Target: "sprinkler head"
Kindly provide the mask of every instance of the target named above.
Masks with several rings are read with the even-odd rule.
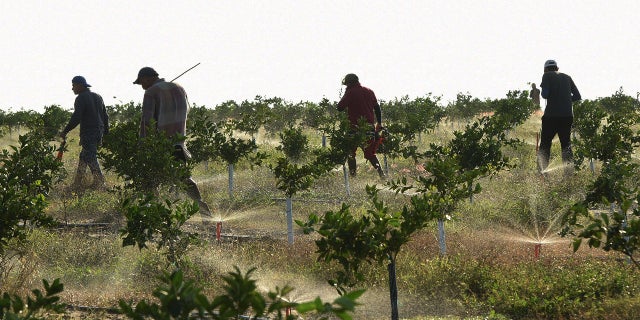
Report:
[[[536,243],[534,246],[534,255],[535,259],[538,259],[540,255],[541,247],[542,244],[540,243]]]
[[[221,240],[221,233],[222,225],[222,221],[218,221],[216,224],[216,240],[219,241]]]

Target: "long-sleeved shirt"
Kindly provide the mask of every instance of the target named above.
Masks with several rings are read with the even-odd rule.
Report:
[[[102,98],[99,94],[92,92],[87,87],[87,89],[79,93],[76,98],[74,104],[74,111],[68,123],[63,131],[65,134],[72,130],[77,126],[80,125],[80,138],[87,135],[104,134],[108,133],[109,121],[105,106]]]
[[[581,100],[581,96],[571,77],[563,73],[555,71],[548,71],[544,73],[540,86],[542,89],[542,97],[548,100],[545,109],[544,116],[551,117],[572,117],[573,115],[572,102]]]
[[[152,86],[145,90],[142,107],[142,114],[140,132],[141,137],[146,136],[147,129],[153,119],[156,123],[156,129],[163,132],[168,136],[172,136],[176,134],[186,135],[186,123],[188,107],[188,99],[185,91],[182,86],[171,82],[167,82],[163,79],[158,79]],[[180,145],[184,145],[183,141]]]
[[[347,110],[348,117],[352,125],[357,125],[361,118],[364,118],[368,123],[373,124],[377,121],[379,125],[381,122],[381,116],[380,107],[374,92],[370,89],[362,86],[358,83],[347,86],[345,93],[337,105],[337,109],[340,111]]]

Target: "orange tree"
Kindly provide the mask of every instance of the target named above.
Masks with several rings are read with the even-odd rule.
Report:
[[[300,314],[314,314],[318,316],[313,319],[335,319],[350,320],[358,299],[364,291],[360,290],[351,292],[336,299],[331,303],[322,301],[319,297],[311,301],[299,303],[289,302],[284,299],[294,289],[288,286],[269,291],[266,296],[259,293],[256,281],[250,277],[255,268],[251,268],[244,274],[235,266],[235,270],[222,277],[225,283],[223,287],[225,293],[216,297],[211,300],[202,293],[202,289],[189,280],[185,280],[182,270],[177,270],[171,273],[166,273],[159,278],[163,283],[152,294],[159,302],[140,301],[135,305],[122,299],[119,303],[123,314],[132,319],[214,319],[218,320],[229,319],[260,319],[265,316],[271,319],[297,319],[296,315],[291,314],[290,310],[295,310]]]
[[[321,215],[311,214],[306,222],[297,221],[305,233],[318,232],[321,238],[316,240],[318,259],[325,261],[336,261],[343,267],[330,282],[341,293],[346,293],[346,287],[352,286],[365,278],[360,266],[364,263],[387,263],[389,279],[391,308],[391,319],[398,319],[396,276],[396,256],[414,233],[424,228],[432,221],[449,219],[461,200],[482,190],[476,181],[481,177],[493,174],[509,165],[509,158],[501,153],[501,147],[521,142],[506,137],[507,130],[524,122],[530,114],[530,104],[521,99],[521,94],[515,92],[509,94],[501,106],[492,117],[484,117],[467,126],[464,132],[456,132],[454,138],[448,143],[444,145],[431,144],[429,150],[419,155],[419,159],[425,161],[424,166],[427,174],[415,177],[412,182],[403,177],[389,183],[390,188],[399,193],[410,189],[416,192],[410,199],[410,204],[404,206],[398,211],[393,211],[378,197],[376,188],[368,186],[366,190],[372,203],[372,208],[359,218],[352,214],[349,205],[343,204],[339,211],[328,211]]]
[[[634,151],[640,144],[640,134],[633,128],[640,118],[640,110],[636,107],[637,102],[623,98],[618,91],[613,97],[604,99],[609,105],[601,109],[593,103],[581,104],[580,108],[585,109],[580,111],[582,127],[580,139],[575,139],[577,152],[577,163],[587,156],[600,160],[603,164],[599,174],[590,184],[584,199],[576,203],[563,215],[561,235],[573,237],[573,250],[577,251],[585,239],[590,247],[601,248],[606,251],[615,251],[624,254],[640,269],[640,262],[636,254],[640,249],[640,211],[637,206],[640,196],[637,178],[640,167],[633,157]],[[610,101],[617,101],[620,105],[613,105]],[[608,109],[608,114],[602,111]]]
[[[46,197],[53,186],[64,174],[63,164],[54,158],[54,147],[50,146],[47,138],[37,132],[33,131],[18,137],[19,146],[11,146],[7,149],[3,149],[0,153],[0,198],[2,205],[0,209],[0,255],[4,252],[5,247],[10,239],[24,239],[31,228],[41,225],[49,225],[53,223],[53,219],[44,212],[47,205]]]

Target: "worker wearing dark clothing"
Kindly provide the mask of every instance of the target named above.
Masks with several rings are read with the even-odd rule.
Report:
[[[558,67],[556,61],[552,60],[546,60],[544,67],[544,72],[541,84],[541,95],[547,101],[542,120],[541,139],[538,154],[538,167],[540,171],[544,173],[548,165],[550,156],[551,143],[556,133],[560,141],[562,152],[562,159],[565,166],[565,174],[570,174],[572,170],[573,155],[571,145],[571,132],[573,120],[573,114],[572,103],[581,100],[581,96],[571,77],[566,74],[558,72]]]
[[[345,93],[336,107],[340,111],[346,110],[352,127],[357,127],[362,118],[371,125],[371,129],[374,133],[376,129],[374,126],[377,122],[377,128],[381,127],[381,109],[374,93],[371,89],[361,86],[358,77],[354,74],[347,74],[343,80],[342,84],[346,86]],[[382,169],[376,155],[377,144],[376,139],[372,138],[363,150],[365,159],[369,160],[371,164],[377,171],[382,178],[386,177]],[[347,161],[351,176],[355,176],[357,171],[357,165],[355,157],[357,148],[350,151]]]
[[[75,178],[72,187],[77,189],[81,187],[84,175],[88,166],[93,176],[93,184],[90,186],[95,189],[103,189],[106,187],[104,178],[97,159],[97,148],[101,143],[103,136],[108,133],[109,124],[105,106],[102,98],[99,94],[92,92],[89,88],[90,86],[82,76],[77,76],[72,79],[72,90],[77,96],[74,103],[74,111],[67,125],[59,135],[65,139],[69,131],[80,125],[80,133],[79,133],[81,149],[78,165]]]

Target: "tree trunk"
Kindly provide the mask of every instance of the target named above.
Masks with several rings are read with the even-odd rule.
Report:
[[[398,305],[398,295],[396,275],[395,257],[390,257],[390,263],[388,264],[389,282],[390,295],[391,309],[391,320],[399,320]]]

